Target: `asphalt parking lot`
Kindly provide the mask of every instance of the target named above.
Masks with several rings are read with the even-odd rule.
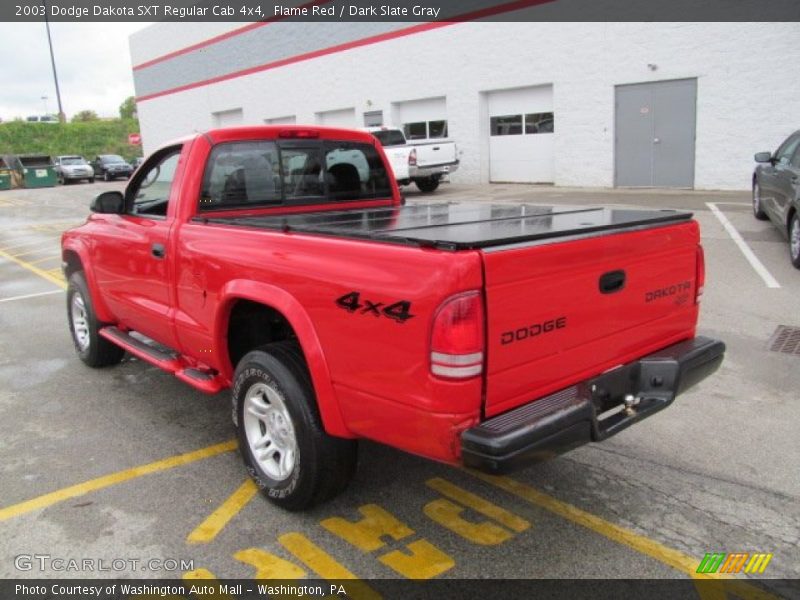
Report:
[[[377,579],[391,578],[690,578],[707,552],[773,554],[764,574],[743,574],[721,584],[719,598],[793,597],[799,591],[781,579],[800,579],[800,443],[800,355],[768,351],[768,342],[779,325],[800,327],[800,272],[790,266],[787,245],[772,225],[753,219],[747,192],[600,191],[504,185],[480,186],[443,185],[431,198],[439,200],[476,199],[543,203],[636,205],[694,210],[703,232],[707,273],[699,333],[723,339],[729,348],[720,372],[677,400],[672,407],[613,438],[505,478],[490,478],[437,464],[371,443],[360,444],[358,473],[346,492],[331,502],[301,515],[282,512],[254,493],[233,444],[228,393],[206,397],[159,370],[129,357],[116,367],[91,371],[75,357],[67,328],[59,250],[59,232],[84,220],[92,195],[124,186],[123,182],[0,192],[0,577],[164,577]],[[62,571],[18,562],[21,554],[126,561],[124,568],[98,572]],[[365,524],[392,532],[381,537],[345,525],[366,518]],[[762,267],[754,267],[731,236],[732,228]],[[372,598],[373,586],[367,580],[358,595]],[[408,201],[423,199],[417,192],[408,191]]]

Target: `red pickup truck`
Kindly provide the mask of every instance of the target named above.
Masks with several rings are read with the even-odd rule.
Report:
[[[724,343],[694,335],[705,273],[698,224],[684,211],[455,202],[404,205],[379,143],[369,133],[320,127],[278,126],[220,129],[179,140],[155,151],[133,175],[124,193],[109,190],[94,198],[87,223],[63,233],[62,245],[69,325],[78,356],[92,368],[119,363],[125,351],[210,394],[232,387],[233,418],[247,470],[270,500],[287,509],[303,509],[333,496],[347,485],[356,464],[356,438],[366,438],[436,460],[499,473],[548,458],[590,441],[600,441],[668,406],[677,395],[713,372],[724,358]]]

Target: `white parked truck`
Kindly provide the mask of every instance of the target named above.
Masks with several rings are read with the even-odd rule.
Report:
[[[381,143],[399,185],[408,185],[413,181],[422,192],[432,192],[436,190],[442,177],[457,170],[459,161],[455,142],[445,139],[438,139],[409,142],[400,128],[382,126],[367,128]]]

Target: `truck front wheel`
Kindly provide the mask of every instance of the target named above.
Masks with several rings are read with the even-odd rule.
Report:
[[[434,176],[429,177],[421,178],[414,179],[415,183],[421,192],[426,193],[430,193],[434,191],[438,188],[439,184],[439,178]]]
[[[103,324],[99,322],[95,314],[86,282],[82,272],[78,271],[69,276],[67,292],[67,307],[69,327],[76,351],[81,360],[90,367],[102,367],[117,364],[123,359],[124,351],[119,346],[102,337],[97,333]]]
[[[233,394],[234,417],[240,450],[249,474],[270,501],[287,510],[302,510],[323,502],[344,490],[355,471],[357,448],[355,441],[330,436],[324,431],[317,408],[312,383],[299,345],[295,342],[285,341],[268,344],[247,354],[240,361],[234,377]]]

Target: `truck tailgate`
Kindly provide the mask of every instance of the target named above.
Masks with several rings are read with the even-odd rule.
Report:
[[[500,248],[482,249],[485,271],[487,323],[487,379],[485,414],[490,417],[569,386],[676,342],[693,336],[698,308],[695,302],[699,233],[696,221],[686,221],[682,223],[644,226],[637,229],[596,236],[578,236],[549,243],[544,240]]]
[[[443,140],[439,141],[419,142],[414,141],[411,145],[417,150],[417,165],[422,168],[454,163],[457,159],[455,142]]]
[[[410,150],[407,146],[398,146],[396,147],[384,147],[384,152],[386,155],[394,175],[395,179],[406,179],[409,175],[408,158]]]

